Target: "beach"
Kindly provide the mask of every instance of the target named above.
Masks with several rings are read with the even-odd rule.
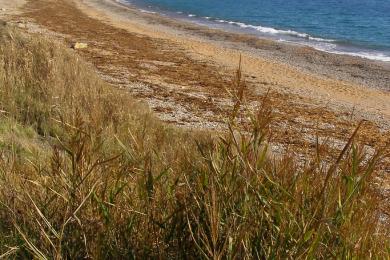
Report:
[[[366,120],[359,134],[359,139],[369,147],[386,147],[390,139],[390,67],[389,63],[364,59],[345,55],[338,55],[322,52],[309,47],[282,43],[243,34],[234,34],[164,17],[157,14],[147,13],[111,0],[83,0],[71,1],[36,0],[27,2],[21,14],[12,19],[24,22],[36,31],[53,35],[69,45],[74,42],[88,42],[88,48],[77,51],[91,63],[105,80],[129,92],[138,99],[146,102],[163,121],[189,128],[212,129],[223,129],[232,104],[226,89],[230,87],[240,60],[243,74],[247,86],[245,96],[248,107],[254,108],[260,105],[266,95],[272,106],[274,116],[273,139],[275,143],[305,151],[312,147],[316,135],[324,140],[330,138],[332,146],[340,148],[353,131],[359,121]],[[390,171],[386,165],[385,172]]]
[[[216,28],[197,22],[198,12],[188,10],[177,16],[118,0],[0,0],[0,258],[31,259],[234,259],[369,258],[388,259],[390,240],[390,63],[385,41],[383,50],[372,48],[371,58],[325,52],[308,45],[283,41],[238,29],[232,31],[223,26]],[[366,26],[378,24],[377,33],[390,23],[384,11],[384,24],[374,19]],[[323,21],[338,14],[328,5],[330,12],[318,9]],[[294,31],[327,40],[326,35],[317,34],[294,27]],[[166,1],[177,5],[177,0],[141,0],[147,3]],[[264,24],[249,21],[237,20],[257,27]],[[226,2],[221,0],[212,7],[221,9]],[[320,6],[338,2],[318,0]],[[284,14],[268,13],[276,20]],[[386,31],[378,41],[390,39]],[[299,9],[302,0],[294,0],[294,6]],[[360,38],[369,38],[376,32],[368,32]],[[341,10],[345,10],[349,0],[344,0]],[[358,21],[374,16],[369,12]],[[365,9],[358,5],[355,10],[364,13]],[[251,6],[241,12],[249,15]],[[205,0],[206,7],[215,4]],[[370,50],[367,44],[359,50]],[[289,27],[274,27],[285,31]]]

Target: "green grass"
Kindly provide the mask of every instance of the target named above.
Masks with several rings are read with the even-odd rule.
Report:
[[[379,152],[369,157],[353,140],[354,134],[340,154],[328,154],[318,143],[313,158],[306,158],[302,163],[289,154],[272,156],[268,149],[269,126],[272,108],[267,106],[267,102],[255,113],[246,112],[243,100],[244,85],[238,72],[230,88],[235,105],[230,119],[227,123],[228,131],[217,136],[201,131],[187,131],[163,124],[143,105],[132,99],[128,94],[102,82],[91,68],[70,50],[51,40],[40,36],[26,35],[7,27],[0,28],[0,257],[54,259],[103,258],[208,258],[217,259],[250,258],[389,258],[389,234],[379,227],[378,199],[370,184],[381,156]],[[236,122],[240,112],[251,118],[251,122],[243,130]]]

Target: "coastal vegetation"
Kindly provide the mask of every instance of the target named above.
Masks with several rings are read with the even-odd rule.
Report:
[[[246,109],[244,100],[245,82],[239,70],[232,78],[231,86],[225,86],[232,98],[231,117],[226,119],[226,131],[218,133],[182,129],[160,122],[146,106],[133,99],[126,91],[107,84],[72,50],[46,37],[22,33],[8,26],[1,26],[0,31],[0,258],[76,259],[81,258],[103,259],[108,258],[203,258],[222,259],[245,258],[389,258],[389,235],[380,220],[379,199],[373,186],[377,166],[383,155],[380,151],[369,153],[354,140],[359,124],[342,150],[336,153],[317,140],[313,148],[313,156],[298,158],[289,150],[275,155],[270,152],[271,134],[268,126],[272,120],[272,107],[266,96],[255,113]],[[243,117],[249,122],[240,124]]]

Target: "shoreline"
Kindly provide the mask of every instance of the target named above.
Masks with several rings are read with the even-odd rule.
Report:
[[[314,74],[322,74],[333,79],[345,81],[390,92],[390,62],[375,60],[347,54],[339,54],[317,49],[309,45],[290,42],[280,42],[267,37],[262,37],[245,32],[235,32],[217,28],[211,28],[206,25],[195,24],[194,22],[182,20],[156,13],[152,13],[144,12],[135,5],[115,0],[81,0],[82,4],[104,12],[110,12],[114,19],[126,19],[122,9],[127,10],[133,16],[132,21],[138,20],[143,25],[147,25],[156,27],[160,30],[175,35],[184,35],[213,43],[217,43],[223,47],[235,49],[243,51],[249,51],[252,55],[290,65]],[[114,10],[114,6],[119,7]]]
[[[178,11],[174,11],[155,6],[147,5],[141,1],[111,0],[117,3],[136,9],[143,13],[153,14],[175,20],[195,24],[201,26],[205,26],[211,29],[221,30],[227,33],[250,35],[262,39],[269,40],[281,43],[292,44],[298,47],[306,46],[322,52],[339,55],[344,55],[362,58],[368,60],[381,62],[390,65],[390,49],[377,49],[340,39],[333,38],[329,38],[319,35],[313,35],[307,32],[300,31],[296,31],[292,29],[272,27],[273,26],[254,25],[235,20],[223,20],[226,18],[200,16],[189,12]],[[331,47],[327,46],[330,43]]]

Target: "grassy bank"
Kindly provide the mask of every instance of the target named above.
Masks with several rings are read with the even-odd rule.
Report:
[[[173,258],[317,258],[387,257],[389,253],[388,234],[378,228],[377,198],[369,184],[375,173],[375,166],[381,158],[380,152],[369,156],[351,139],[340,154],[327,154],[320,144],[316,144],[314,156],[299,162],[287,153],[277,158],[271,156],[267,151],[268,129],[273,109],[264,104],[255,115],[247,112],[251,122],[244,132],[236,127],[236,113],[246,111],[241,105],[243,86],[238,72],[230,87],[234,103],[227,133],[216,137],[204,132],[188,132],[159,122],[144,105],[137,103],[126,93],[106,84],[72,51],[57,43],[39,36],[25,35],[3,25],[0,36],[0,256],[15,258],[95,258],[139,258],[150,257]],[[332,161],[321,159],[330,156]]]

